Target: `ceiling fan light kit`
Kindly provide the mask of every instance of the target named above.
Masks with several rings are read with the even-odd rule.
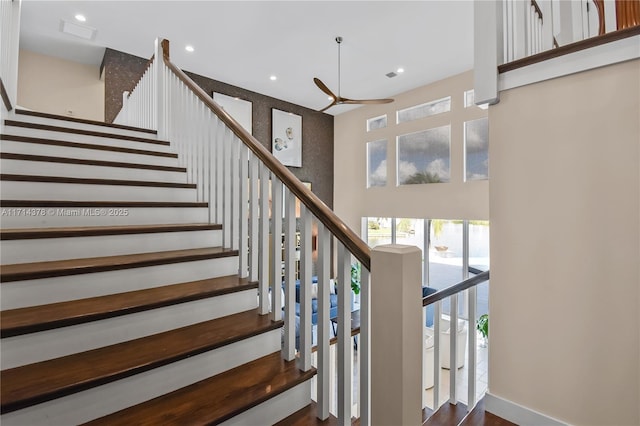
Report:
[[[340,35],[334,39],[338,46],[338,95],[334,94],[319,78],[314,78],[313,80],[320,90],[321,90],[333,100],[330,105],[318,111],[323,112],[336,105],[347,104],[382,104],[394,102],[394,99],[369,99],[361,100],[345,98],[341,96],[340,86],[341,80],[341,52],[340,47],[343,39]]]

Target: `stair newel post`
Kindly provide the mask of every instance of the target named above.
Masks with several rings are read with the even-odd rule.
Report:
[[[295,292],[296,270],[295,272],[296,260],[296,196],[287,188],[285,188],[285,204],[284,245],[284,263],[285,271],[284,275],[285,301],[284,329],[285,337],[283,349],[283,358],[289,361],[294,360],[296,353],[296,339]]]
[[[169,132],[168,111],[170,99],[168,93],[165,92],[165,78],[168,78],[168,74],[167,69],[164,65],[164,58],[170,59],[169,41],[165,39],[156,38],[155,43],[155,59],[158,65],[154,68],[155,78],[155,86],[153,89],[155,92],[155,103],[152,107],[154,111],[158,138],[164,140],[168,139]]]
[[[359,386],[359,396],[360,424],[364,426],[369,426],[371,423],[371,388],[370,384],[371,376],[371,296],[370,275],[369,271],[363,266],[361,266],[360,289],[360,340],[358,346],[359,350],[360,372],[359,377],[360,381]]]
[[[341,242],[338,242],[337,259],[338,301],[338,320],[337,331],[338,335],[337,350],[338,384],[338,423],[344,426],[351,424],[353,399],[352,394],[352,357],[351,318],[351,300],[352,296],[351,285],[351,255]]]
[[[311,367],[312,329],[312,323],[311,319],[312,311],[312,297],[311,293],[312,279],[312,260],[311,256],[312,232],[312,213],[301,203],[300,234],[300,315],[299,338],[299,368],[304,371],[308,371]]]
[[[249,204],[249,242],[250,246],[249,255],[249,280],[253,282],[258,280],[258,266],[259,246],[260,242],[259,235],[259,174],[259,159],[251,152],[249,152],[249,195],[250,199]]]
[[[318,258],[317,262],[318,286],[318,294],[317,299],[318,303],[317,340],[317,402],[318,412],[317,417],[322,420],[328,419],[329,414],[330,386],[329,374],[330,372],[330,354],[329,347],[330,335],[329,331],[330,315],[330,264],[331,260],[330,248],[331,240],[329,231],[322,223],[318,223]]]
[[[268,293],[269,267],[269,169],[262,163],[260,163],[260,180],[259,184],[260,188],[259,228],[259,244],[258,267],[259,295],[259,306],[260,314],[265,315],[269,313]]]
[[[249,216],[249,201],[248,195],[249,185],[248,176],[249,158],[249,149],[238,139],[237,141],[240,149],[239,164],[239,182],[240,184],[239,199],[239,275],[242,279],[248,276],[248,263],[249,249],[248,244],[249,240],[248,236]]]
[[[283,189],[282,182],[273,175],[272,182],[271,223],[271,251],[272,255],[271,260],[271,270],[270,279],[272,304],[271,311],[271,317],[273,321],[279,321],[282,317],[282,299],[281,295],[282,281],[282,245]]]
[[[421,250],[414,246],[398,245],[383,245],[372,250],[371,265],[371,425],[401,424],[406,425],[420,425],[422,418],[422,365],[423,361],[422,342],[423,333],[421,291]]]

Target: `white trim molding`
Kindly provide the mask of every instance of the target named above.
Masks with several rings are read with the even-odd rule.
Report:
[[[526,407],[520,405],[487,392],[484,397],[485,411],[489,412],[509,421],[522,426],[567,426],[568,424],[550,417]]]
[[[640,34],[608,43],[571,53],[551,59],[526,66],[503,73],[499,75],[498,84],[499,91],[506,90],[588,70],[640,58]]]

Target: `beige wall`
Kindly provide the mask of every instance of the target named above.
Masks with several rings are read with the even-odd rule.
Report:
[[[490,109],[491,209],[491,265],[489,389],[495,395],[571,424],[582,425],[640,425],[640,151],[640,61],[636,60],[503,92],[500,103]]]
[[[81,118],[104,121],[104,81],[99,80],[99,67],[77,63],[25,50],[19,50],[19,68],[17,104],[22,107],[38,111],[61,115],[69,115]]]
[[[334,210],[353,230],[359,233],[361,217],[367,216],[380,217],[437,218],[454,219],[488,219],[488,181],[463,182],[463,122],[487,116],[486,111],[476,107],[464,108],[463,93],[473,87],[473,72],[468,72],[395,96],[395,102],[389,104],[364,106],[335,117],[334,178]],[[396,169],[396,136],[451,124],[451,183],[395,186]],[[366,143],[387,138],[387,187],[366,188]],[[442,98],[452,96],[452,111],[397,125],[395,121],[395,111]],[[386,113],[388,117],[388,127],[366,133],[366,120]]]

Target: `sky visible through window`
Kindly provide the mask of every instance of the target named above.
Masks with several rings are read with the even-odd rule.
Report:
[[[435,128],[420,132],[398,136],[397,185],[450,182],[450,125]]]
[[[386,186],[387,180],[387,140],[379,140],[367,143],[367,152],[368,172],[367,187]]]
[[[476,120],[465,122],[465,166],[466,174],[465,178],[467,181],[476,180],[484,180],[488,179],[488,164],[489,160],[488,141],[488,119],[487,117]]]

